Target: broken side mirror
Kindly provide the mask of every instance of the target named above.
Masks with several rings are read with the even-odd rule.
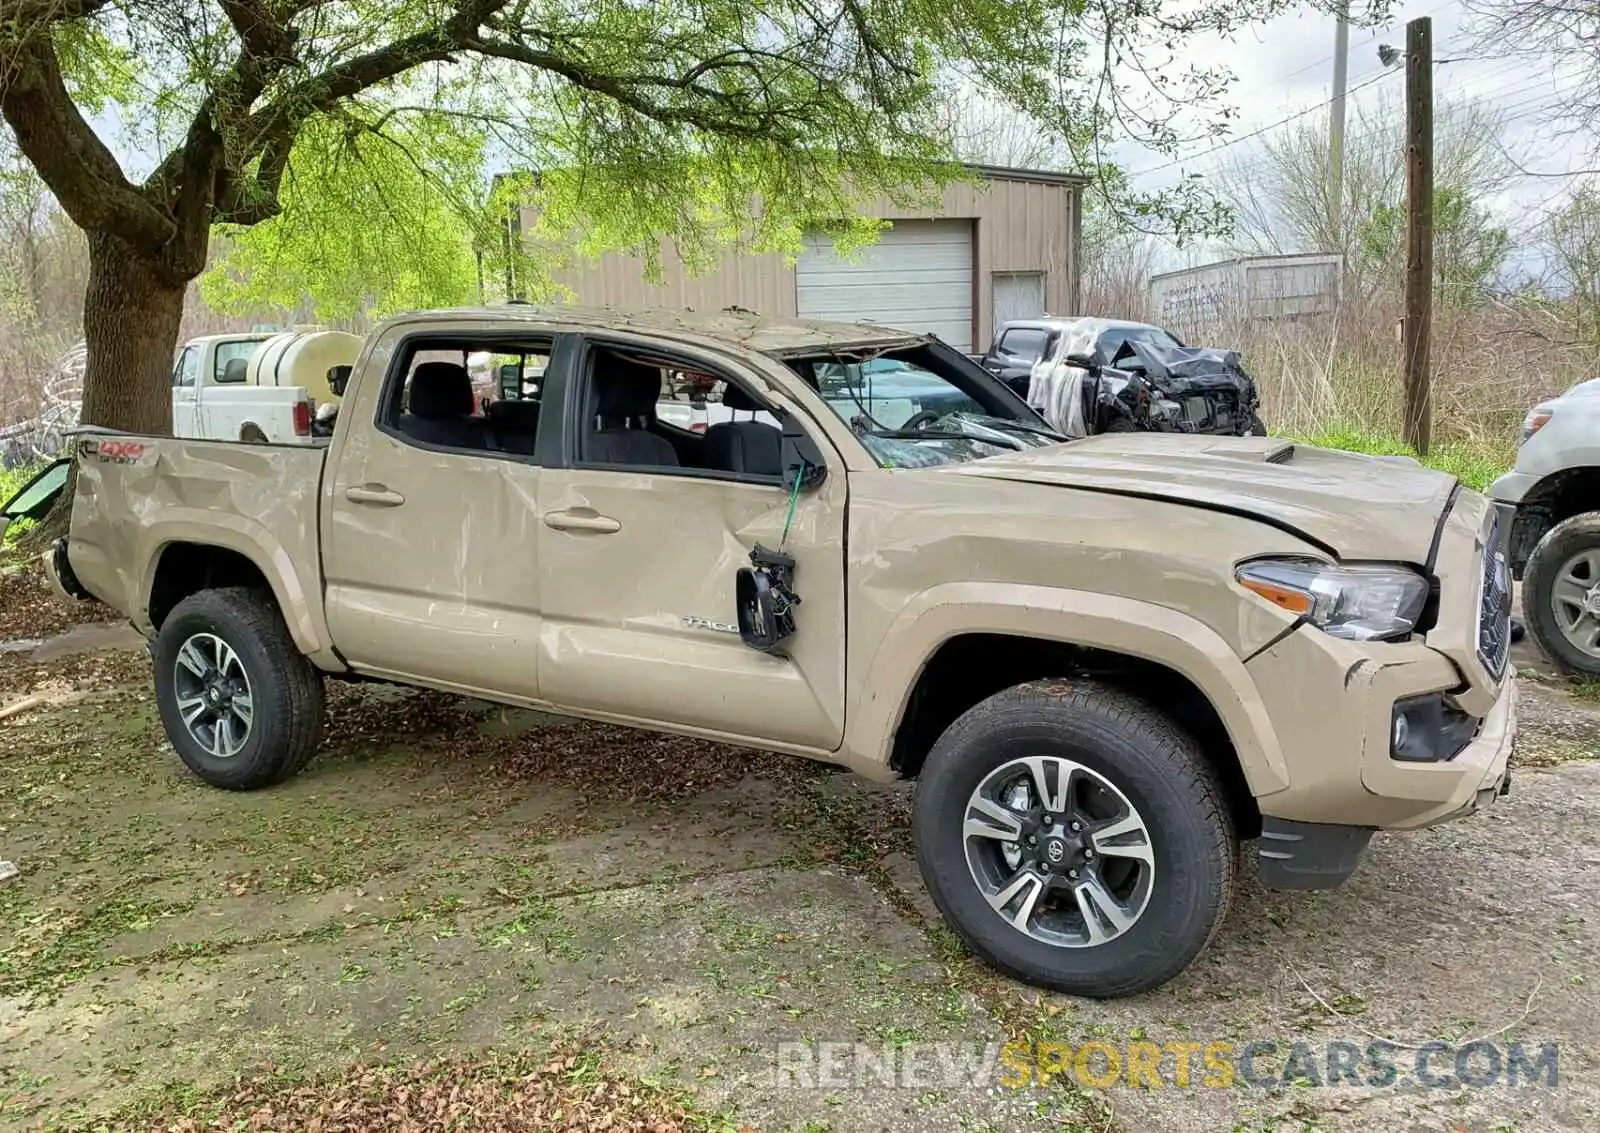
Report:
[[[1068,353],[1063,360],[1066,365],[1092,372],[1099,367],[1091,355],[1080,353]]]
[[[352,372],[352,366],[348,364],[332,366],[327,372],[327,379],[330,391],[334,397],[342,398]]]
[[[740,636],[745,645],[760,652],[772,653],[782,641],[795,631],[794,607],[800,605],[800,599],[793,591],[794,559],[789,555],[769,550],[758,543],[750,555],[751,566],[740,569],[736,577],[736,606]]]
[[[808,491],[820,486],[827,476],[826,462],[816,443],[790,413],[780,413],[782,423],[780,453],[785,487],[794,488],[798,476],[798,491]]]

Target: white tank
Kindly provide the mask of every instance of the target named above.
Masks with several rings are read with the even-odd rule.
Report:
[[[328,369],[340,365],[354,365],[363,341],[358,335],[309,327],[299,327],[273,336],[263,341],[249,360],[247,381],[251,384],[266,386],[304,387],[314,402],[320,404],[338,400],[328,386]]]

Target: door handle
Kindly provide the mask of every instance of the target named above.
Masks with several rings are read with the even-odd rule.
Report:
[[[557,530],[574,531],[604,534],[619,532],[621,528],[620,522],[613,518],[597,514],[587,509],[554,511],[545,513],[543,520],[547,527]]]
[[[384,507],[399,506],[405,502],[405,498],[401,493],[388,489],[381,485],[353,485],[345,489],[345,498],[351,502]]]

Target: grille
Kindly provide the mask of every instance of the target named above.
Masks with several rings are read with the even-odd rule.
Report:
[[[1477,643],[1477,654],[1480,661],[1494,678],[1499,679],[1504,672],[1508,657],[1510,640],[1511,577],[1505,556],[1501,547],[1499,519],[1496,515],[1484,549],[1483,560],[1483,575],[1479,599]]]

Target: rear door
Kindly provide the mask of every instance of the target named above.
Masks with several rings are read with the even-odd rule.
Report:
[[[362,360],[363,378],[348,391],[339,414],[346,419],[330,453],[322,519],[327,614],[331,634],[349,663],[359,671],[524,702],[538,699],[541,473],[533,453],[495,448],[487,420],[476,414],[468,391],[458,417],[428,416],[433,430],[423,437],[409,399],[411,380],[420,365],[458,366],[470,391],[465,356],[483,350],[548,352],[549,337],[526,331],[508,337],[503,323],[466,322],[390,328]]]
[[[832,751],[842,740],[844,691],[844,533],[847,477],[837,455],[797,407],[724,357],[618,334],[574,340],[568,368],[553,367],[546,395],[546,415],[564,406],[560,433],[540,429],[543,460],[536,534],[542,623],[539,645],[543,698],[560,707],[622,720],[664,724],[794,749]],[[761,409],[737,413],[745,422],[787,410],[824,450],[830,472],[820,487],[795,495],[775,466],[768,475],[708,466],[708,449],[676,435],[677,461],[666,455],[635,463],[596,463],[588,457],[595,428],[596,375],[620,357],[656,364],[667,375],[693,372],[736,383]],[[757,543],[794,556],[798,630],[772,655],[744,646],[737,628],[735,578]],[[635,421],[633,426],[666,435],[671,427]]]

